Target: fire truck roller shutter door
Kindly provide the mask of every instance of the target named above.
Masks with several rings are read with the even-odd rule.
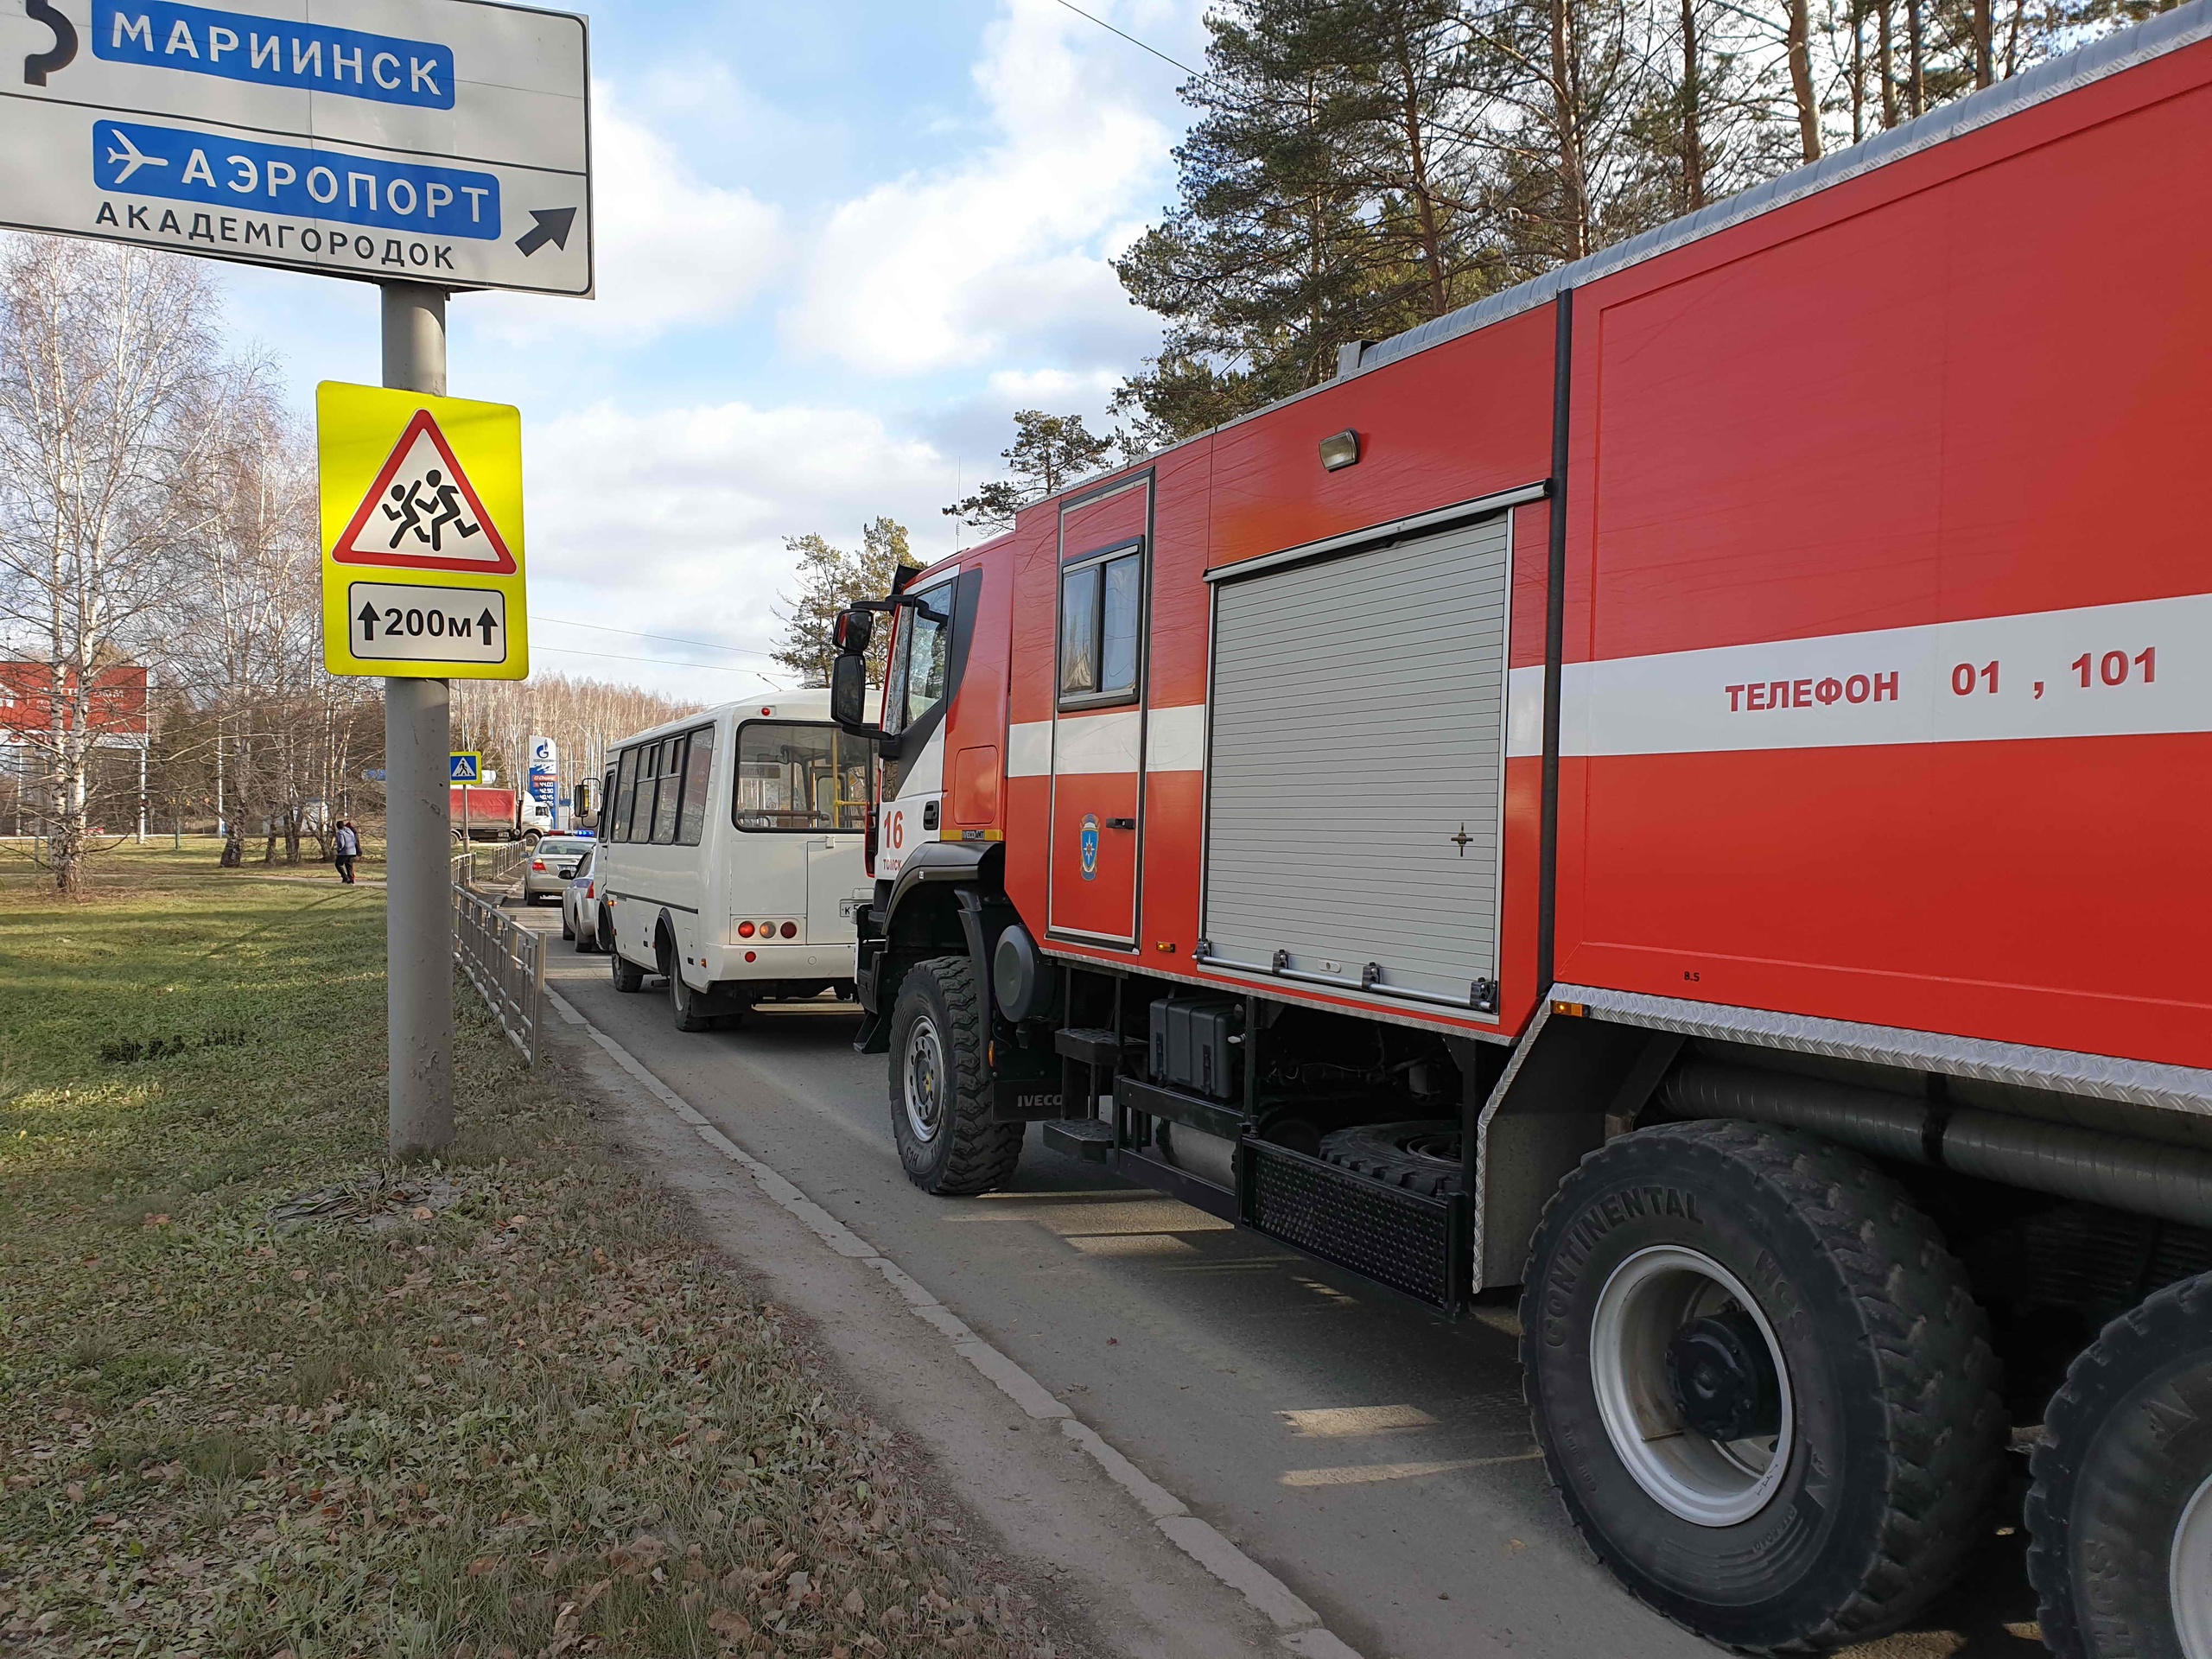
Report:
[[[1421,537],[1219,582],[1217,594],[1205,879],[1205,935],[1216,959],[1374,984],[1380,989],[1468,1004],[1475,982],[1495,980],[1510,515],[1498,515]]]

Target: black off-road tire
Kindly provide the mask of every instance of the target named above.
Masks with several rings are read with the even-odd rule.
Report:
[[[1322,1160],[1388,1184],[1432,1196],[1449,1195],[1462,1191],[1461,1124],[1451,1119],[1357,1126],[1333,1131],[1321,1138],[1319,1155]]]
[[[2031,1538],[2027,1570],[2037,1592],[2043,1640],[2063,1659],[2181,1659],[2185,1651],[2177,1628],[2171,1565],[2177,1529],[2190,1501],[2212,1478],[2212,1274],[2167,1287],[2115,1320],[2073,1363],[2047,1410],[2044,1440],[2035,1448],[2026,1519]]]
[[[1572,1521],[1601,1560],[1642,1600],[1679,1624],[1717,1643],[1751,1652],[1817,1651],[1874,1637],[1904,1623],[1952,1581],[1986,1528],[2003,1476],[2007,1429],[1986,1319],[1933,1224],[1865,1158],[1798,1133],[1718,1120],[1661,1127],[1620,1137],[1586,1157],[1548,1201],[1535,1236],[1522,1304],[1523,1368],[1536,1439]],[[1778,1485],[1758,1511],[1735,1524],[1710,1526],[1687,1520],[1646,1492],[1614,1448],[1598,1404],[1592,1359],[1594,1312],[1611,1274],[1642,1250],[1670,1245],[1694,1249],[1733,1274],[1756,1298],[1780,1348],[1794,1411],[1793,1440]]]
[[[641,991],[646,976],[645,970],[625,958],[615,944],[609,942],[610,969],[614,988],[618,993],[632,994]]]
[[[1020,1157],[1026,1125],[993,1122],[991,1090],[986,1065],[983,1005],[972,966],[966,957],[940,957],[918,963],[908,971],[901,984],[891,1020],[889,1103],[894,1135],[905,1172],[915,1185],[936,1196],[969,1197],[996,1189],[1013,1175]],[[906,1096],[909,1046],[918,1023],[925,1019],[937,1034],[944,1070],[938,1124],[933,1135],[923,1138],[910,1118]]]

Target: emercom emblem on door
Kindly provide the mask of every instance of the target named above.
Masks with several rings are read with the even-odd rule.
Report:
[[[1136,938],[1141,868],[1150,480],[1145,477],[1113,485],[1063,510],[1057,608],[1049,931],[1057,936],[1117,949],[1131,949]]]

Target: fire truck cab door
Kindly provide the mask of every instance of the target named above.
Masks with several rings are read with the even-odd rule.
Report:
[[[918,607],[900,609],[887,672],[883,728],[897,741],[883,755],[876,876],[880,880],[895,877],[915,847],[942,838],[947,720],[964,664],[980,573],[969,571],[917,591]]]
[[[1058,599],[1056,709],[1053,730],[1049,931],[1057,936],[1114,948],[1134,948],[1136,938],[1143,798],[1147,480],[1064,512]]]

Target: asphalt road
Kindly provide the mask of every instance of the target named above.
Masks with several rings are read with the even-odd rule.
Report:
[[[1367,1659],[1450,1659],[1506,1652],[1560,1659],[1684,1659],[1718,1652],[1635,1604],[1580,1548],[1549,1489],[1529,1435],[1510,1307],[1450,1320],[1283,1247],[1043,1147],[1034,1129],[1009,1190],[967,1201],[930,1198],[906,1182],[889,1134],[886,1058],[852,1053],[853,1015],[831,1009],[755,1012],[736,1033],[676,1033],[658,979],[637,995],[615,993],[603,956],[578,957],[556,940],[547,981],[727,1135],[894,1259],[1136,1463],[1280,1576]],[[1999,1540],[1973,1578],[1913,1630],[1855,1651],[1867,1658],[2027,1659],[2042,1654],[2014,1540]],[[557,911],[524,912],[531,925],[558,931]]]

